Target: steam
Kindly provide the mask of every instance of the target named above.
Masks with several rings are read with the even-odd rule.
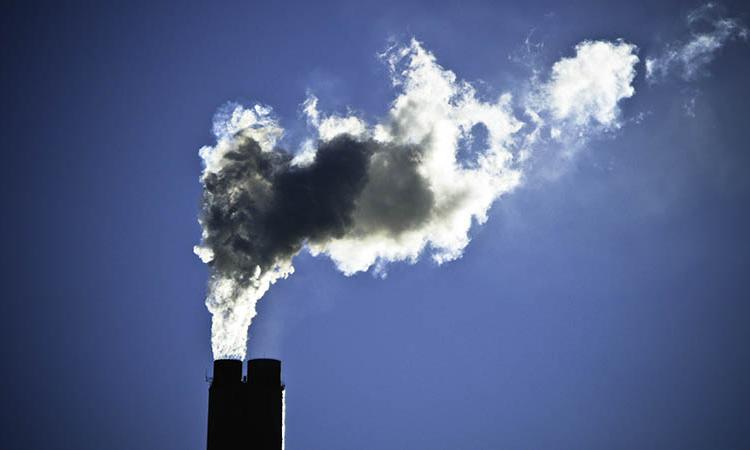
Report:
[[[293,257],[303,250],[330,258],[341,272],[347,275],[370,270],[383,276],[388,263],[399,261],[414,263],[424,254],[440,264],[460,258],[469,241],[471,224],[483,224],[493,203],[519,186],[533,149],[556,129],[581,135],[615,127],[619,116],[618,101],[633,95],[632,81],[638,59],[635,46],[621,42],[587,41],[576,46],[576,56],[558,61],[548,81],[536,85],[534,94],[522,102],[524,117],[515,117],[513,96],[506,92],[491,100],[482,99],[471,84],[458,80],[454,73],[440,66],[433,55],[414,39],[409,45],[392,47],[380,56],[390,69],[393,86],[398,93],[386,117],[372,126],[356,115],[326,115],[318,110],[318,99],[311,95],[302,106],[314,134],[295,155],[277,146],[284,132],[270,107],[231,105],[216,115],[214,127],[217,143],[199,150],[205,166],[201,179],[203,185],[202,242],[194,251],[211,268],[206,303],[213,316],[212,343],[214,358],[245,358],[247,333],[257,302],[273,283],[294,273]],[[486,129],[485,142],[471,145],[477,126]]]
[[[722,8],[715,3],[710,2],[689,12],[684,20],[689,30],[689,38],[667,44],[665,49],[659,54],[646,59],[646,78],[653,83],[662,81],[672,73],[677,73],[686,81],[691,81],[703,74],[705,66],[712,62],[719,52],[730,42],[739,40],[747,42],[749,34],[748,29],[739,18],[725,17],[722,13]]]

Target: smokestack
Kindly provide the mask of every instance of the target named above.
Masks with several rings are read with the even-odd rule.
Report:
[[[284,387],[281,382],[281,361],[272,359],[255,359],[247,361],[247,413],[246,422],[248,426],[248,440],[251,444],[247,448],[267,450],[278,450],[282,449],[283,401],[282,397]]]
[[[209,390],[209,400],[207,450],[281,450],[283,437],[283,385],[281,381],[281,361],[272,359],[256,359],[247,361],[247,378],[242,378],[242,361],[222,359],[214,361],[214,374]]]
[[[243,423],[243,405],[240,399],[243,393],[242,372],[242,361],[236,360],[215,360],[214,365],[214,373],[209,390],[209,401],[207,450],[224,450],[240,448],[237,444],[237,431]]]

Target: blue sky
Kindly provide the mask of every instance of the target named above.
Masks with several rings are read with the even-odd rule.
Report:
[[[344,277],[329,259],[303,253],[294,260],[295,275],[276,284],[261,301],[250,334],[249,356],[281,357],[287,389],[287,449],[710,448],[750,447],[748,316],[749,196],[747,144],[750,48],[738,33],[710,52],[711,58],[681,59],[701,63],[696,74],[666,56],[712,30],[713,19],[690,25],[689,15],[704,4],[699,2],[445,3],[393,2],[272,5],[241,2],[216,5],[9,5],[0,16],[3,112],[5,236],[3,324],[3,448],[200,449],[205,443],[211,317],[204,304],[208,271],[191,250],[200,241],[201,147],[215,145],[212,124],[215,112],[228,102],[270,105],[287,134],[282,144],[292,150],[314,133],[300,106],[312,92],[326,115],[354,113],[371,124],[385,118],[396,95],[387,66],[376,56],[394,42],[406,45],[415,36],[443,67],[476,86],[482,101],[511,91],[518,118],[533,68],[546,84],[556,62],[576,56],[575,45],[587,39],[637,45],[633,96],[617,100],[617,127],[596,127],[583,141],[547,142],[535,148],[534,167],[524,170],[524,181],[493,204],[483,225],[473,224],[462,258],[438,266],[426,256],[416,264],[390,263],[385,280],[367,272]],[[746,5],[725,1],[707,15],[750,23]],[[666,72],[648,81],[645,62],[650,57],[666,63]]]

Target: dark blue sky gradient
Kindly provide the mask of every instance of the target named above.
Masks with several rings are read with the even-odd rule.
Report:
[[[5,3],[0,11],[0,89],[2,104],[3,199],[2,406],[0,445],[3,449],[202,449],[205,445],[210,316],[203,305],[206,268],[191,251],[199,239],[199,147],[213,142],[210,119],[227,100],[272,104],[294,142],[305,129],[298,110],[308,88],[320,97],[322,110],[344,111],[348,105],[372,118],[383,114],[393,96],[385,69],[375,56],[391,38],[418,37],[448,67],[467,80],[484,80],[493,92],[512,89],[528,74],[508,60],[531,31],[545,46],[541,56],[546,66],[566,55],[579,40],[623,38],[638,45],[642,57],[684,34],[683,14],[700,3],[666,2],[486,2],[396,2],[240,2],[224,4],[108,6],[95,2],[72,5]],[[614,136],[594,141],[555,182],[532,181],[494,206],[488,223],[473,230],[473,240],[461,260],[439,267],[428,261],[392,266],[385,281],[366,274],[345,278],[327,260],[298,257],[296,275],[276,285],[261,304],[251,335],[251,355],[283,358],[287,395],[287,449],[750,449],[750,249],[749,46],[733,42],[709,66],[711,74],[689,84],[676,79],[662,85],[647,86],[639,63],[635,97],[622,104],[625,119],[647,112],[642,124],[630,123]],[[724,4],[730,14],[748,19],[748,9],[740,2]],[[684,115],[683,103],[697,92],[695,118]]]

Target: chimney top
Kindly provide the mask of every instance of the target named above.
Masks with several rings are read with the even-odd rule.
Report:
[[[219,384],[225,384],[240,383],[242,380],[242,361],[238,360],[224,359],[214,360],[213,378],[212,383]]]
[[[255,384],[272,385],[281,386],[281,361],[274,359],[260,358],[262,359],[252,359],[247,361],[247,380],[248,384]]]

